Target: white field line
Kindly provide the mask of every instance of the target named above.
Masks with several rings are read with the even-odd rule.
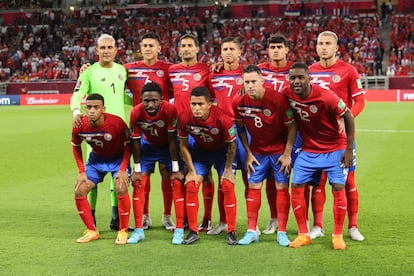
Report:
[[[357,132],[364,132],[381,133],[414,133],[414,130],[394,130],[376,129],[356,129]]]

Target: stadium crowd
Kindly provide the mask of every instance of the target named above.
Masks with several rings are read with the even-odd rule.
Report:
[[[317,34],[323,30],[330,29],[340,36],[338,58],[353,64],[362,76],[374,75],[374,65],[377,59],[382,60],[387,51],[380,37],[381,22],[378,15],[373,17],[347,16],[317,16],[283,17],[230,19],[216,6],[205,11],[203,16],[198,16],[186,6],[160,10],[150,9],[116,9],[109,0],[107,5],[84,8],[77,12],[65,12],[61,10],[43,9],[39,12],[26,12],[24,17],[16,17],[13,24],[8,26],[0,26],[0,80],[16,82],[61,79],[76,80],[81,64],[96,61],[95,48],[96,38],[104,32],[112,34],[117,40],[118,51],[118,62],[123,63],[142,59],[139,49],[140,38],[144,32],[154,31],[160,35],[163,47],[160,58],[175,63],[179,61],[177,50],[177,40],[182,34],[193,33],[199,38],[201,48],[199,57],[201,61],[219,61],[221,37],[238,36],[243,42],[243,52],[242,61],[256,64],[266,60],[266,40],[270,35],[278,32],[287,36],[291,44],[290,60],[305,62],[310,65],[318,59],[314,49]],[[412,16],[394,16],[392,21],[390,65],[395,74],[413,74],[413,57]],[[39,3],[35,1],[10,1],[19,4],[34,7]]]

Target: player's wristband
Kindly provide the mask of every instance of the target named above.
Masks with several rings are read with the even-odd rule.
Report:
[[[141,172],[141,168],[140,163],[134,163],[134,172],[139,172],[140,173]]]
[[[74,117],[81,114],[80,110],[78,109],[74,109],[73,112],[73,117]]]
[[[178,172],[179,170],[179,166],[178,161],[172,161],[172,172]]]

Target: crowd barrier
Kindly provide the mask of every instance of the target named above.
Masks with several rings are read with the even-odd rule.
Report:
[[[70,100],[71,94],[23,94],[19,95],[0,95],[0,106],[17,105],[22,105],[26,106],[35,105],[70,105]],[[366,98],[368,102],[414,102],[414,90],[388,89],[390,90],[367,90],[366,94]]]

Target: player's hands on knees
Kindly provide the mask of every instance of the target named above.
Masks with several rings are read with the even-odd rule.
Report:
[[[77,128],[81,126],[82,124],[82,120],[83,114],[79,114],[73,117],[73,128]]]
[[[346,149],[341,159],[341,166],[345,168],[350,168],[353,164],[354,158],[353,153],[353,149]]]
[[[119,170],[114,180],[116,186],[117,192],[118,195],[122,195],[126,193],[128,190],[129,182],[130,180],[127,172],[125,171],[123,171]]]
[[[221,180],[226,179],[230,181],[230,182],[234,184],[235,182],[235,176],[232,169],[230,168],[225,168],[222,175]]]
[[[184,181],[184,174],[180,171],[176,172],[172,172],[171,175],[171,180],[178,180],[182,182]]]
[[[283,175],[288,175],[290,173],[292,161],[291,162],[291,157],[292,156],[283,154],[283,155],[280,156],[276,163],[277,165],[280,164],[280,167],[279,172],[283,172],[285,174]]]
[[[184,184],[186,184],[192,181],[194,181],[196,184],[197,186],[197,176],[195,171],[189,170],[185,177],[185,181]]]
[[[88,179],[85,172],[81,172],[83,173],[79,173],[76,179],[75,188],[75,196],[85,196],[93,187],[93,183],[89,180]]]
[[[142,176],[141,172],[136,172],[134,171],[131,176],[131,181],[142,181]]]
[[[80,69],[80,73],[81,73],[87,70],[87,68],[92,64],[88,63],[86,63],[82,65]]]
[[[250,174],[255,172],[254,165],[254,164],[259,165],[261,164],[257,161],[257,160],[253,154],[249,153],[248,153],[246,157],[246,169],[248,177],[250,177]]]

